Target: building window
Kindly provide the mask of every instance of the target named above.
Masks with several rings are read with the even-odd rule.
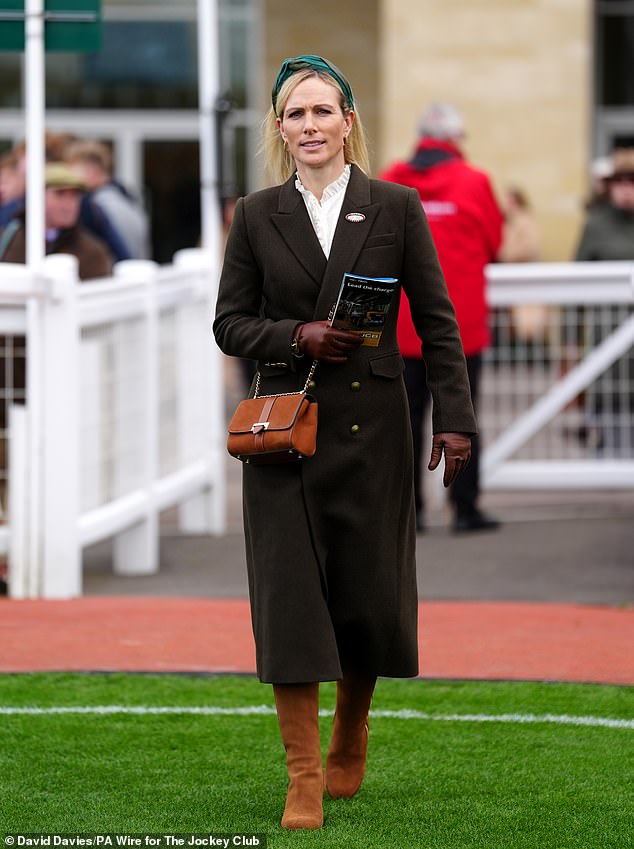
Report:
[[[606,155],[615,147],[634,146],[634,64],[632,60],[634,53],[634,0],[595,0],[595,154]]]
[[[608,106],[634,106],[634,3],[621,0],[600,0],[597,5],[597,55],[601,60],[598,69],[598,98],[601,105]]]
[[[102,33],[102,49],[96,54],[48,54],[47,59],[47,104],[49,108],[72,109],[79,108],[102,109],[195,109],[197,105],[197,34],[195,21],[104,21]]]
[[[169,262],[174,251],[197,243],[200,229],[198,155],[197,0],[104,0],[102,50],[95,54],[50,53],[46,55],[47,123],[51,129],[99,139],[113,145],[117,176],[131,190],[144,197],[152,218],[154,259]],[[256,105],[259,101],[260,31],[261,0],[218,0],[220,94],[226,95],[231,107],[224,115],[218,140],[222,153],[221,194],[226,201],[258,187],[260,177],[255,152],[261,115]],[[23,136],[23,57],[18,53],[0,53],[0,155]]]

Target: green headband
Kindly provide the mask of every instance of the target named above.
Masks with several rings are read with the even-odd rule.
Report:
[[[321,57],[312,55],[302,55],[292,58],[287,58],[283,62],[272,90],[272,102],[274,110],[277,115],[277,99],[281,88],[285,81],[295,73],[302,70],[307,69],[324,72],[333,77],[340,87],[351,109],[354,109],[354,99],[350,85],[339,69],[327,60]]]

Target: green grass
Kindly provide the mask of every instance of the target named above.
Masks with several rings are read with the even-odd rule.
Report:
[[[492,722],[413,720],[379,717],[372,720],[368,776],[354,800],[325,801],[326,824],[320,832],[286,832],[279,827],[286,786],[284,757],[275,716],[99,715],[0,715],[0,833],[265,833],[270,847],[335,847],[345,849],[623,849],[634,846],[634,729]],[[0,706],[144,705],[217,706],[273,705],[271,689],[250,678],[116,675],[42,674],[0,676]],[[558,714],[633,719],[634,688],[563,684],[395,681],[379,681],[373,708],[380,710],[414,709],[430,714]],[[333,709],[334,685],[322,686],[322,708]],[[322,718],[323,750],[332,719]]]

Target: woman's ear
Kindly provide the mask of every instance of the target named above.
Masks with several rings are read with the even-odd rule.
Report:
[[[283,141],[286,142],[287,140],[285,135],[282,129],[282,123],[280,118],[278,117],[276,120],[277,127],[279,131]]]

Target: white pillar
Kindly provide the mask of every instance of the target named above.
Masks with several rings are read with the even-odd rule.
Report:
[[[81,453],[82,462],[80,494],[81,498],[80,509],[81,513],[99,506],[104,486],[104,437],[101,417],[104,410],[103,378],[106,368],[102,342],[97,339],[82,339],[79,366],[80,376],[80,401]]]
[[[37,588],[34,584],[29,542],[29,512],[28,435],[29,429],[27,408],[22,405],[12,405],[9,410],[9,465],[8,510],[10,519],[9,556],[9,596],[19,600],[37,595]]]
[[[48,257],[43,264],[44,271],[52,284],[50,297],[45,300],[43,307],[42,373],[42,557],[41,596],[48,598],[65,598],[81,595],[81,552],[78,533],[79,499],[79,375],[78,371],[79,333],[77,306],[78,265],[76,257],[61,254]],[[33,390],[29,387],[29,399]]]
[[[25,44],[24,81],[26,157],[27,178],[26,183],[26,263],[33,271],[40,270],[45,251],[44,200],[45,61],[44,46],[44,0],[25,0]],[[41,544],[42,540],[41,514],[42,504],[41,480],[42,420],[41,396],[38,389],[42,385],[41,362],[41,305],[37,299],[31,298],[27,306],[27,402],[30,410],[27,419],[27,450],[29,454],[29,562],[32,569],[39,570],[42,556]],[[32,587],[32,592],[39,593],[39,588]]]
[[[210,314],[215,306],[220,252],[221,219],[220,215],[217,164],[217,147],[215,103],[219,93],[218,0],[198,0],[198,69],[201,199],[202,245],[207,253]],[[214,469],[212,486],[209,495],[210,503],[206,505],[198,499],[193,499],[181,509],[181,527],[191,531],[207,525],[206,515],[209,519],[209,529],[216,533],[224,533],[225,519],[224,454],[221,461],[218,446],[218,404],[223,411],[224,390],[221,377],[218,383],[219,361],[219,352],[210,349],[208,361],[210,370],[209,379],[210,393],[207,419],[211,428],[210,461]],[[225,416],[221,414],[223,432]]]
[[[28,265],[36,267],[43,258],[45,251],[44,206],[44,140],[45,118],[45,72],[44,23],[43,18],[44,0],[25,0],[25,108],[26,138],[27,142],[26,157],[27,176],[26,185],[26,259]]]
[[[155,493],[158,476],[158,417],[159,413],[158,330],[157,266],[155,262],[140,260],[129,260],[115,264],[115,275],[118,279],[144,283],[146,295],[146,318],[144,331],[143,369],[145,376],[143,398],[143,412],[134,423],[126,418],[126,426],[134,426],[140,429],[140,443],[143,447],[142,452],[143,480],[141,484],[146,496],[146,513],[142,521],[120,533],[114,539],[114,571],[119,574],[132,575],[152,574],[158,571],[159,559],[159,523]],[[123,394],[119,400],[124,401],[127,390],[121,382],[121,378],[129,362],[124,345],[117,353],[117,385],[122,387]],[[138,337],[138,328],[131,328],[130,341]],[[125,477],[125,470],[121,469],[116,473],[120,481]]]
[[[183,532],[223,534],[226,529],[226,429],[224,407],[225,401],[223,363],[223,356],[214,341],[211,329],[218,278],[217,256],[208,251],[193,249],[179,251],[174,258],[174,263],[177,268],[197,271],[200,277],[206,315],[195,331],[200,333],[204,355],[195,362],[188,359],[179,333],[179,362],[177,371],[179,391],[183,393],[179,398],[179,433],[181,459],[183,454],[182,447],[188,437],[186,423],[190,418],[187,399],[184,395],[187,383],[186,372],[196,368],[200,370],[200,378],[194,382],[206,389],[198,400],[198,419],[196,427],[201,441],[205,446],[205,453],[209,471],[209,486],[203,491],[179,504],[179,527]]]
[[[219,91],[218,17],[217,0],[198,0],[198,82],[201,200],[202,246],[216,257],[220,254],[220,219],[217,166],[215,102]]]

